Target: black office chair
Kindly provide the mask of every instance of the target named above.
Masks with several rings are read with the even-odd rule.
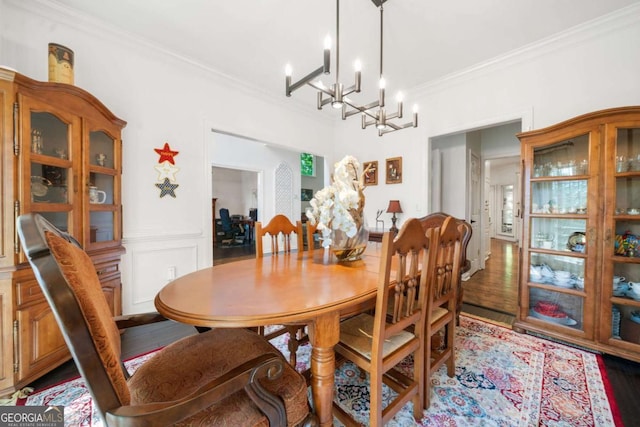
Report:
[[[241,224],[233,224],[233,223],[230,217],[229,210],[226,208],[221,208],[219,211],[222,224],[222,229],[225,234],[224,238],[222,241],[223,244],[229,244],[236,243],[240,244],[244,243],[245,237],[245,230]]]

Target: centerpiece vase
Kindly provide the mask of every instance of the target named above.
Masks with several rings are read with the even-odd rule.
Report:
[[[342,230],[332,230],[332,239],[331,250],[340,262],[350,262],[358,260],[362,258],[362,254],[365,252],[368,242],[369,230],[365,221],[358,230],[354,236],[350,237]]]

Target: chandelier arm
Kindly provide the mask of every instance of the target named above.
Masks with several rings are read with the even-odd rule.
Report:
[[[355,84],[343,90],[343,96],[346,96],[352,93],[357,93],[360,91],[358,86]]]
[[[379,136],[381,136],[387,133],[393,132],[399,130],[405,129],[411,127],[417,127],[417,113],[414,113],[413,121],[412,122],[408,122],[402,125],[397,125],[393,123],[389,122],[387,122],[387,128],[379,131]]]
[[[306,83],[308,84],[308,85],[325,94],[332,97],[334,96],[334,92],[330,88],[326,87],[319,82],[318,83],[311,81]]]
[[[366,120],[367,115],[364,115],[368,113],[366,113],[362,115],[362,129],[366,129],[367,127],[371,125],[376,124],[376,119],[368,121],[369,120]]]
[[[385,115],[388,120],[397,118],[401,118],[401,116],[399,116],[398,112],[396,112],[394,113]]]
[[[325,72],[325,66],[323,65],[298,81],[292,84],[290,82],[290,76],[287,76],[286,87],[286,96],[290,97],[292,92],[307,84],[317,88],[311,81]]]
[[[367,115],[374,119],[377,117],[368,111],[366,111],[378,106],[378,101],[373,102],[369,104],[362,106],[358,106],[348,101],[344,101],[345,107],[343,108],[343,112],[342,116],[343,120],[355,114],[362,113]],[[348,106],[352,108],[352,110],[348,111],[345,106]]]
[[[333,101],[333,97],[325,98],[323,100],[323,92],[319,91],[317,95],[317,109],[321,110],[323,106],[328,104],[332,102]]]

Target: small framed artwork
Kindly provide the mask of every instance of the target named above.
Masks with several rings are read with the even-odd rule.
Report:
[[[395,157],[386,159],[386,184],[397,184],[402,182],[402,157]]]
[[[378,161],[373,161],[369,162],[363,162],[364,180],[364,186],[374,185],[378,185]]]
[[[305,188],[301,189],[301,201],[310,201],[313,197],[313,190],[311,189],[303,189]]]

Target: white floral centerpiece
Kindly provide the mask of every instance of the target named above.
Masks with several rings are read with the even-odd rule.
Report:
[[[366,171],[360,172],[361,166],[355,157],[347,155],[340,161],[335,164],[331,184],[316,193],[310,202],[311,207],[307,209],[306,214],[311,224],[316,225],[322,236],[322,247],[331,247],[339,259],[358,259],[364,250],[368,239],[368,231],[365,225],[363,209],[365,201],[364,192],[364,175]]]

